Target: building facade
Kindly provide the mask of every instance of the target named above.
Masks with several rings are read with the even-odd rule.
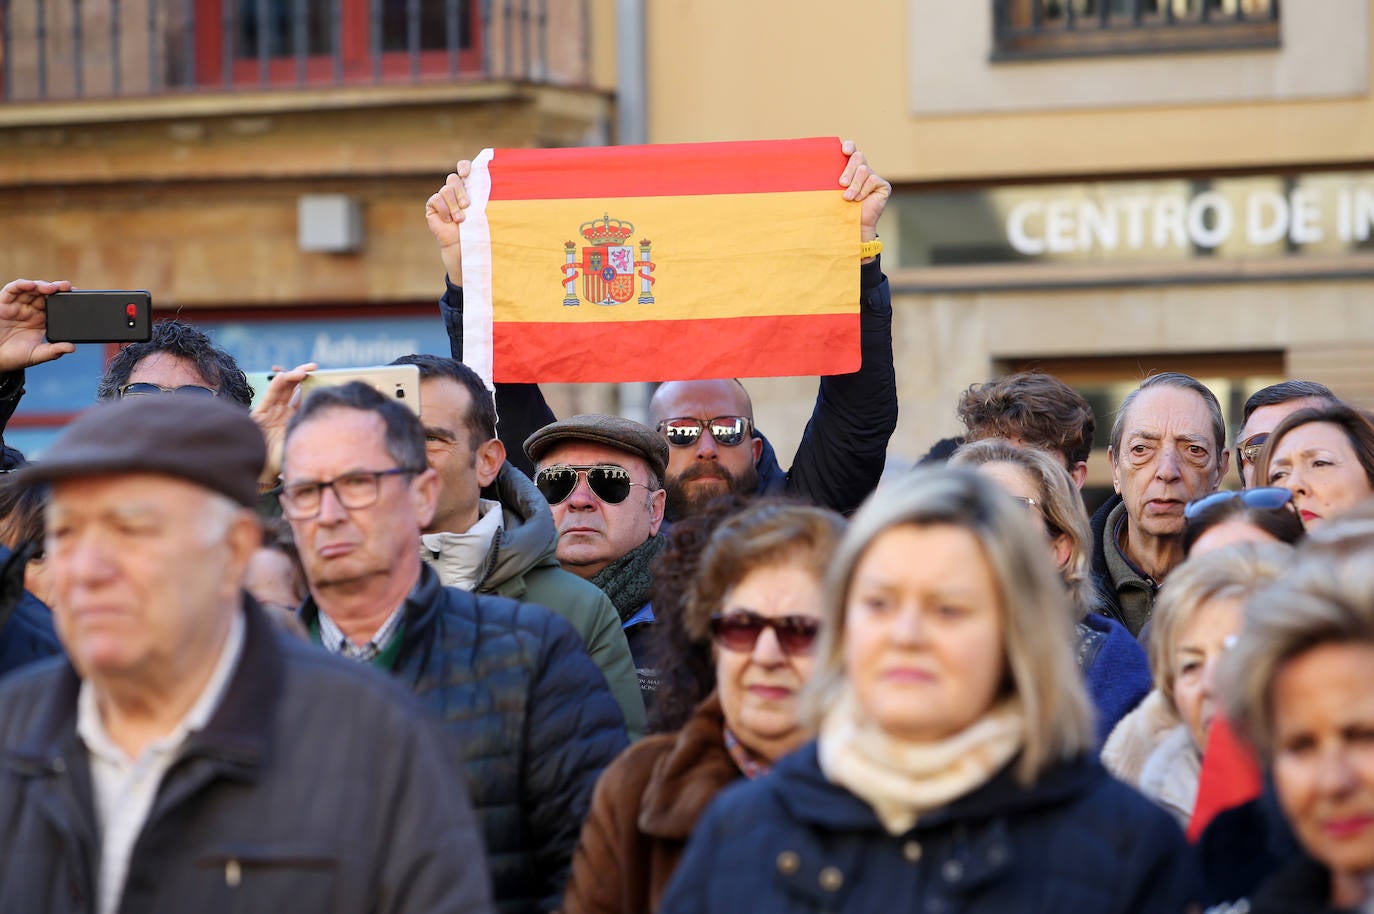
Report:
[[[901,420],[889,463],[898,468],[958,429],[953,404],[966,386],[1012,369],[1041,365],[1087,392],[1104,431],[1121,396],[1148,372],[1178,368],[1208,381],[1233,416],[1252,389],[1284,376],[1320,380],[1357,404],[1374,407],[1374,260],[1369,243],[1374,198],[1374,97],[1371,93],[1369,0],[1167,0],[876,0],[842,10],[831,3],[701,1],[649,5],[650,136],[654,142],[832,134],[853,138],[898,190],[882,226],[885,268],[893,282]],[[775,380],[757,385],[756,401],[788,418],[776,425],[799,434],[811,386]],[[1089,463],[1094,483],[1110,482],[1105,459]]]
[[[616,88],[643,94],[650,143],[836,135],[854,139],[897,191],[881,228],[893,291],[901,419],[889,462],[899,470],[957,427],[953,406],[962,389],[1005,371],[1039,365],[1087,393],[1105,431],[1118,399],[1150,371],[1181,369],[1209,382],[1233,416],[1251,389],[1285,376],[1321,380],[1355,403],[1374,407],[1374,252],[1374,105],[1368,0],[1102,0],[870,0],[843,8],[816,0],[90,0],[11,0],[5,4],[0,146],[0,274],[72,279],[83,287],[150,288],[159,313],[187,312],[241,341],[246,369],[324,353],[333,366],[405,346],[442,348],[433,302],[443,277],[422,219],[423,203],[455,161],[488,146],[580,145],[617,141]],[[787,459],[814,401],[815,379],[750,379],[760,424]],[[62,419],[100,355],[62,370],[69,390],[39,397],[17,424],[41,429]],[[556,409],[634,409],[625,391],[594,387],[551,390]],[[643,73],[619,71],[625,9],[643,12]],[[1108,479],[1106,460],[1092,461],[1092,481]],[[29,386],[46,390],[42,368]]]

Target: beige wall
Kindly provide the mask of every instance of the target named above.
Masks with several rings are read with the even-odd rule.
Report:
[[[576,143],[592,125],[607,116],[608,101],[596,93],[506,87],[487,100],[465,98],[420,104],[415,97],[371,98],[367,105],[335,110],[273,110],[151,118],[145,103],[128,103],[135,120],[0,128],[0,277],[68,278],[85,288],[146,288],[155,291],[158,306],[257,305],[431,300],[442,290],[442,267],[423,220],[423,204],[459,158],[473,155],[483,147]],[[296,236],[297,197],[307,193],[343,193],[361,201],[365,243],[357,254],[335,255],[300,252]],[[0,105],[0,117],[17,113]],[[117,105],[100,108],[108,118]]]
[[[1275,101],[1285,86],[1258,81],[1261,100],[1122,107],[1021,111],[1015,113],[914,115],[910,32],[916,0],[867,0],[859,12],[819,0],[692,0],[649,0],[650,136],[655,143],[826,135],[854,137],[884,175],[900,182],[1215,168],[1221,166],[1272,166],[1374,159],[1374,101],[1367,93],[1333,99]],[[1157,93],[1204,92],[1178,67],[1164,66]],[[1347,0],[1284,4],[1283,16],[1325,21],[1324,13]],[[1364,30],[1359,46],[1370,46],[1369,0],[1360,0],[1363,14],[1339,25]],[[1091,62],[1078,62],[1072,71],[1081,79],[1094,78]],[[987,0],[941,4],[950,9],[989,6]],[[1176,62],[1198,55],[1168,55],[1157,60]],[[1362,79],[1368,85],[1369,56],[1366,50]],[[1219,54],[1219,61],[1241,60],[1232,54]],[[988,66],[980,53],[971,65]],[[1325,63],[1319,49],[1314,62]]]

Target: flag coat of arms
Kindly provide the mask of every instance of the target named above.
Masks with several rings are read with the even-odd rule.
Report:
[[[859,203],[844,201],[838,179],[846,164],[839,138],[801,140],[537,150],[484,150],[475,160],[466,186],[471,203],[460,229],[463,261],[465,362],[489,381],[518,383],[655,381],[725,377],[803,376],[854,372],[859,366]]]

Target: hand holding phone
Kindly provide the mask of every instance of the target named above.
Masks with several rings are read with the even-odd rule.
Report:
[[[71,284],[66,281],[42,281],[15,279],[0,288],[0,371],[14,371],[52,360],[75,350],[71,343],[52,343],[45,340],[46,312],[46,297],[70,290]]]
[[[151,336],[151,297],[147,291],[113,290],[59,291],[47,296],[46,336],[49,342],[94,343],[146,342]]]

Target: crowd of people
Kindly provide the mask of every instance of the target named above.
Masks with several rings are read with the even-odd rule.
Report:
[[[1081,493],[1099,420],[1081,394],[1047,373],[1024,372],[972,384],[954,405],[964,434],[935,444],[916,469],[881,479],[898,409],[888,284],[871,245],[857,252],[863,365],[851,375],[824,377],[790,469],[783,469],[739,380],[675,381],[658,386],[645,423],[613,415],[554,416],[536,385],[487,385],[463,363],[461,245],[468,164],[462,161],[425,207],[448,276],[440,307],[452,352],[398,358],[421,372],[418,412],[358,382],[299,395],[313,363],[278,370],[256,405],[242,369],[191,322],[168,319],[109,361],[95,399],[35,461],[5,448],[0,515],[0,912],[607,912],[851,911],[1010,912],[1374,912],[1374,419],[1318,383],[1293,379],[1254,392],[1232,437],[1215,394],[1193,377],[1172,371],[1147,376],[1111,417],[1108,452],[1114,494],[1090,516]],[[70,283],[15,280],[0,289],[0,428],[17,408],[28,371],[73,351],[44,339],[45,299]],[[861,242],[873,242],[891,188],[848,142],[840,192],[860,210]]]

